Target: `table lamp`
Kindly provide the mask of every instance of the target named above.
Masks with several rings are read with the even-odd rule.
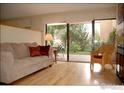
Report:
[[[48,45],[51,45],[50,41],[54,39],[53,38],[51,34],[49,33],[48,32],[45,36],[45,39],[48,43]]]

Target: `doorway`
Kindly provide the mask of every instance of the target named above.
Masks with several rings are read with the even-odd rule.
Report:
[[[100,46],[105,43],[115,43],[115,39],[116,27],[116,19],[106,19],[102,20],[98,19],[94,21],[95,30],[94,35],[94,48],[96,48]]]
[[[66,23],[53,23],[51,24],[47,24],[47,29],[46,33],[48,33],[52,35],[53,39],[52,41],[51,39],[51,46],[55,49],[57,49],[57,60],[62,61],[67,61],[67,28]]]
[[[69,47],[70,45],[69,52],[69,61],[73,61],[84,62],[90,62],[90,53],[92,49],[92,45],[91,47],[92,43],[92,23],[90,22],[84,22],[82,23],[75,23],[69,24]]]
[[[114,42],[115,37],[116,25],[116,21],[113,17],[112,19],[96,19],[91,22],[72,23],[71,24],[65,23],[61,23],[47,24],[46,27],[46,33],[48,33],[52,34],[53,38],[53,40],[51,42],[51,46],[55,48],[57,48],[58,52],[57,59],[59,61],[66,61],[83,62],[90,62],[90,52],[101,45],[101,44],[106,43],[110,43]]]

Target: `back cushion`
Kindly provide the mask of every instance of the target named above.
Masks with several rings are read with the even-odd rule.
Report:
[[[12,53],[15,59],[14,52],[14,51],[10,43],[0,43],[0,52],[3,51],[7,51]]]
[[[26,44],[20,43],[16,43],[14,44],[15,43],[11,44],[14,50],[14,54],[15,58],[23,58],[28,56],[28,47],[24,45]]]
[[[49,56],[49,54],[50,46],[40,46],[40,50],[42,56],[43,55]]]
[[[23,43],[28,47],[35,47],[39,45],[35,42],[31,42],[33,43]]]
[[[8,51],[13,52],[13,48],[12,48],[10,43],[0,43],[0,51]]]
[[[29,47],[30,55],[32,57],[36,56],[40,56],[41,55],[40,50],[40,46],[35,46],[37,47]]]

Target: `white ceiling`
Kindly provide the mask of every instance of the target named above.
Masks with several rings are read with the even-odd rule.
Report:
[[[31,16],[46,14],[54,13],[63,12],[75,11],[82,10],[92,9],[107,8],[115,8],[116,4],[41,4],[37,3],[39,4],[0,4],[1,6],[1,19],[7,19],[20,17]]]

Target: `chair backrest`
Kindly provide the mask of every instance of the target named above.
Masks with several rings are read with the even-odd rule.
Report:
[[[113,53],[115,48],[114,49],[114,44],[104,44],[103,47],[103,52],[111,54]]]
[[[104,54],[101,56],[103,56],[102,59],[105,65],[106,64],[111,64],[112,62],[112,56],[114,52],[115,47],[114,49],[114,44],[105,44],[101,45],[96,51],[96,54],[100,53]],[[91,59],[92,61],[92,56]],[[95,53],[94,52],[94,54],[95,54]],[[94,57],[94,56],[93,55],[93,57]],[[95,61],[96,61],[96,60],[95,59]],[[101,62],[101,61],[100,60],[100,62]]]
[[[103,52],[112,53],[114,50],[114,44],[105,44],[101,45],[98,49],[95,49],[99,51],[99,52]]]

